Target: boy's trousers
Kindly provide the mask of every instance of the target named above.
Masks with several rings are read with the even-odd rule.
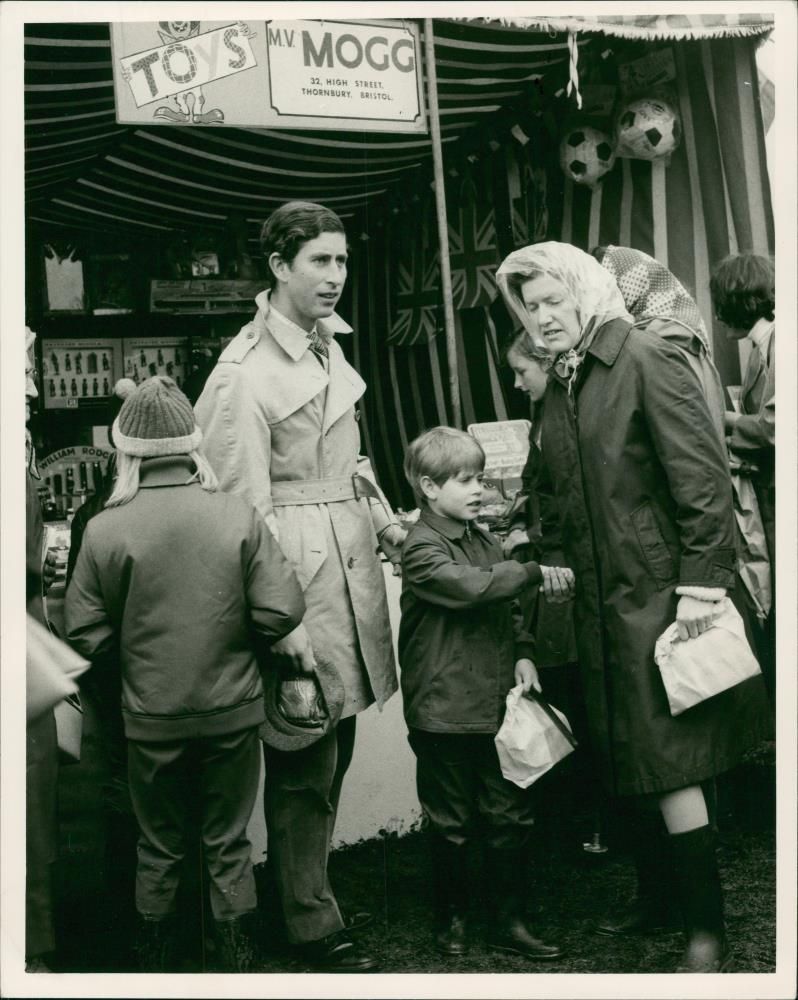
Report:
[[[493,737],[489,734],[434,733],[411,728],[407,737],[417,758],[417,789],[419,800],[434,832],[443,839],[455,845],[465,844],[472,836],[477,823],[481,823],[484,842],[491,848],[501,851],[520,849],[528,842],[534,822],[532,795],[530,789],[522,789],[503,777]]]
[[[255,909],[257,904],[250,845],[246,832],[256,799],[260,767],[260,742],[255,727],[211,737],[164,742],[128,741],[128,773],[131,799],[140,829],[136,883],[136,905],[139,913],[150,919],[161,919],[173,913],[190,820],[199,814],[203,855],[210,879],[210,901],[215,921],[231,920]],[[192,793],[200,797],[199,803],[190,801]]]
[[[318,741],[303,749],[292,751],[281,751],[264,744],[265,771],[264,804],[268,841],[268,853],[278,887],[288,939],[295,944],[318,940],[343,928],[344,923],[329,881],[327,869],[330,846],[343,779],[352,758],[357,717],[353,715],[342,720]]]

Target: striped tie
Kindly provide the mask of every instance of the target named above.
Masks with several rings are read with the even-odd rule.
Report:
[[[311,350],[313,351],[320,363],[324,366],[323,358],[324,359],[329,357],[329,349],[327,343],[314,327],[307,335]]]

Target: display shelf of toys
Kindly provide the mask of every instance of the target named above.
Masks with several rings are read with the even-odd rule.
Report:
[[[150,312],[156,313],[209,314],[238,313],[253,313],[253,300],[263,286],[263,281],[194,278],[182,280],[152,280],[150,287]]]
[[[76,445],[58,449],[38,461],[38,469],[41,479],[39,494],[44,521],[49,522],[63,519],[70,520],[75,511],[91,496],[101,490],[111,454],[110,448],[84,445]]]
[[[109,397],[112,393],[115,382],[121,375],[121,343],[111,338],[53,339],[48,338],[42,341],[40,392],[45,409],[78,408],[82,403],[99,402]]]
[[[178,386],[182,386],[189,371],[190,357],[188,338],[178,337],[151,337],[134,339],[125,338],[123,342],[123,376],[132,379],[138,386],[154,375],[167,375],[173,378]]]

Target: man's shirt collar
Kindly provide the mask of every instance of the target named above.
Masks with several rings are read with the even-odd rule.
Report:
[[[296,361],[310,348],[308,333],[274,307],[270,300],[270,292],[266,290],[258,294],[255,299],[257,306],[268,323],[269,329],[275,339],[291,358]],[[317,320],[315,327],[316,331],[329,342],[336,333],[351,333],[353,328],[334,312],[329,318]]]

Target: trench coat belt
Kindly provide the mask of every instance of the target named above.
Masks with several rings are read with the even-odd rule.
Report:
[[[273,507],[340,502],[365,497],[380,497],[374,485],[364,477],[355,474],[350,476],[310,480],[297,480],[275,481],[271,482],[271,498]]]

